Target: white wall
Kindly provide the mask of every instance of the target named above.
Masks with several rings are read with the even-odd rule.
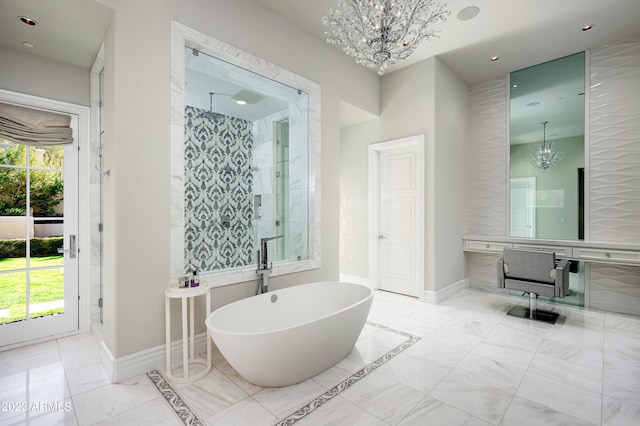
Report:
[[[466,278],[465,261],[462,252],[462,240],[465,232],[466,214],[466,171],[465,164],[468,135],[468,88],[443,62],[435,60],[435,124],[436,134],[435,145],[433,190],[434,194],[433,252],[435,277],[433,290],[437,291]]]
[[[369,274],[368,229],[369,224],[368,217],[369,208],[368,191],[368,145],[380,142],[380,119],[375,119],[361,124],[343,128],[341,132],[340,185],[340,274],[366,280]]]
[[[105,315],[104,332],[106,345],[117,359],[164,343],[164,290],[170,283],[169,261],[170,245],[170,52],[171,19],[258,56],[320,84],[322,88],[322,182],[322,267],[313,271],[275,278],[269,282],[275,288],[303,282],[338,279],[338,261],[339,197],[337,168],[339,163],[339,101],[343,100],[373,113],[378,113],[378,79],[375,74],[355,64],[338,51],[248,0],[226,1],[197,0],[186,2],[166,0],[102,0],[114,10],[114,18],[105,43],[105,86],[106,122],[105,163],[111,174],[105,185]],[[214,291],[212,297],[213,307],[253,293],[254,282]],[[144,29],[139,18],[151,14],[152,18],[143,20]]]
[[[0,88],[7,90],[84,106],[90,106],[90,87],[89,83],[90,75],[89,70],[6,48],[0,46]]]
[[[436,292],[465,278],[465,264],[461,246],[466,214],[464,162],[467,139],[467,86],[435,57],[386,75],[381,78],[381,110],[380,119],[342,130],[341,205],[341,273],[357,277],[368,278],[368,238],[367,234],[368,204],[367,194],[368,182],[368,144],[392,140],[421,134],[425,135],[426,241],[426,257],[423,261],[426,280],[424,290]]]

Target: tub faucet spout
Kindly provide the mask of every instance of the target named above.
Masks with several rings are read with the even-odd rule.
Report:
[[[279,236],[267,237],[261,239],[261,250],[258,250],[257,255],[258,260],[257,273],[259,277],[258,280],[258,286],[256,294],[260,294],[268,292],[268,277],[271,273],[272,269],[272,262],[269,262],[268,255],[267,242],[282,237],[282,235]]]

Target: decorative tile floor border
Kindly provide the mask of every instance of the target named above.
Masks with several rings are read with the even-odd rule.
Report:
[[[277,426],[292,425],[305,417],[341,393],[396,356],[421,339],[414,335],[379,324],[370,322],[366,322],[366,324],[372,326],[407,337],[407,340],[402,343],[373,362],[355,373],[296,411],[274,425]]]
[[[173,388],[164,376],[157,370],[152,370],[146,374],[149,379],[164,399],[167,402],[184,425],[189,426],[204,426],[205,424],[186,403],[181,397]]]
[[[275,426],[292,425],[307,416],[378,368],[420,340],[419,337],[381,324],[366,322],[367,325],[371,326],[403,336],[407,338],[404,342],[341,382],[275,424]],[[183,423],[187,426],[200,426],[205,424],[193,411],[173,388],[162,374],[157,370],[148,371],[147,376]]]

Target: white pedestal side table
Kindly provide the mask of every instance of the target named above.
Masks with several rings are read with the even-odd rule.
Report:
[[[211,368],[211,340],[207,333],[206,339],[207,343],[207,348],[206,359],[197,359],[195,354],[194,321],[194,302],[196,297],[201,296],[205,296],[206,302],[206,311],[205,316],[210,313],[210,304],[209,289],[207,283],[201,283],[199,287],[178,287],[177,284],[171,285],[165,292],[166,345],[166,373],[168,378],[174,382],[181,383],[197,380],[207,375]],[[172,366],[171,355],[171,322],[170,303],[171,299],[181,299],[182,329],[182,362]],[[195,374],[189,375],[190,365],[199,364],[204,366],[204,369]],[[183,376],[179,377],[173,374],[173,371],[183,366]],[[189,321],[187,321],[187,312],[189,315]],[[187,306],[187,300],[189,300],[189,306]]]

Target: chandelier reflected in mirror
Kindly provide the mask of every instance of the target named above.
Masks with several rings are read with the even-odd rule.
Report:
[[[546,126],[549,122],[547,121],[540,122],[543,126],[543,140],[542,144],[539,144],[537,151],[532,154],[529,158],[530,164],[537,168],[542,169],[544,173],[549,168],[556,166],[562,159],[567,158],[562,151],[554,151],[552,142],[546,143]]]
[[[337,10],[328,9],[328,15],[322,19],[324,25],[334,27],[326,33],[328,43],[342,45],[343,50],[355,59],[356,63],[372,68],[378,68],[378,74],[382,75],[389,66],[407,59],[424,39],[428,40],[438,36],[438,31],[431,28],[433,24],[446,21],[450,11],[445,9],[446,5],[442,5],[431,0],[339,0]]]

